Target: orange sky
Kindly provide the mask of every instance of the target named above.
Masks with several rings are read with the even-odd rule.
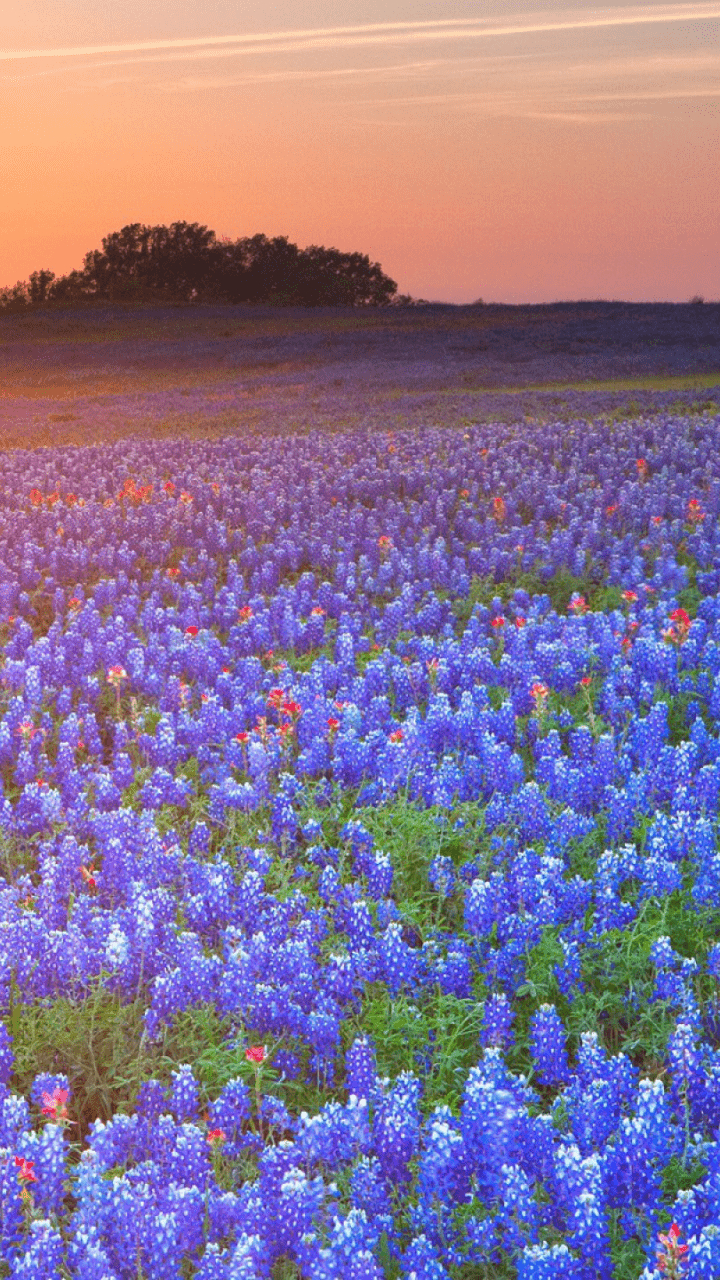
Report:
[[[720,2],[534,6],[529,0],[334,2],[277,0],[264,12],[245,0],[119,0],[111,9],[92,11],[78,0],[27,0],[7,22],[0,62],[0,151],[3,161],[0,207],[0,287],[44,266],[63,274],[126,222],[198,221],[231,238],[259,233],[367,253],[412,296],[451,301],[539,302],[563,299],[687,300],[694,295],[720,299]]]

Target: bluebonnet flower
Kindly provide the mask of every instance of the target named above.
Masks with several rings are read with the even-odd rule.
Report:
[[[396,996],[404,986],[411,989],[418,974],[418,953],[403,940],[401,924],[392,921],[386,928],[380,941],[379,950],[380,960],[391,995]]]
[[[199,1100],[199,1085],[193,1074],[191,1066],[183,1063],[172,1075],[172,1083],[170,1091],[169,1108],[179,1122],[196,1119],[198,1114]]]
[[[373,1153],[377,1158],[387,1181],[401,1187],[410,1177],[409,1163],[416,1151],[420,1135],[420,1120],[419,1105],[420,1081],[408,1073],[402,1073],[377,1108],[372,1129]]]
[[[525,1246],[517,1258],[517,1280],[577,1280],[578,1272],[575,1260],[566,1244],[559,1244],[548,1245],[544,1242],[538,1245],[533,1244]]]
[[[483,1012],[483,1024],[481,1034],[481,1043],[484,1047],[497,1046],[505,1049],[514,1043],[515,1037],[511,1027],[516,1015],[505,993],[494,993],[485,1004]]]
[[[449,1280],[449,1273],[443,1265],[437,1255],[437,1251],[429,1242],[423,1234],[413,1240],[403,1256],[403,1263],[405,1280]]]
[[[378,1086],[377,1066],[374,1046],[371,1039],[365,1036],[355,1038],[346,1055],[346,1080],[348,1093],[359,1098],[372,1098]]]
[[[24,1280],[47,1280],[48,1276],[58,1275],[63,1261],[64,1246],[61,1234],[57,1228],[49,1219],[42,1218],[31,1223],[29,1243],[15,1264],[13,1273]]]
[[[567,1053],[565,1028],[553,1004],[543,1004],[532,1017],[530,1025],[530,1040],[531,1050],[540,1083],[555,1088],[568,1084],[570,1075]]]

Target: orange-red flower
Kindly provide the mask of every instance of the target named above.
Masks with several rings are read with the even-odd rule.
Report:
[[[95,868],[93,864],[91,864],[87,867],[83,865],[80,869],[81,875],[91,892],[96,889]]]
[[[61,1122],[67,1120],[68,1116],[66,1104],[68,1096],[68,1091],[57,1086],[52,1093],[47,1092],[43,1092],[42,1097],[43,1105],[41,1113],[56,1122]]]
[[[21,1182],[29,1183],[30,1182],[37,1182],[37,1178],[34,1172],[34,1161],[25,1158],[20,1156],[15,1156],[15,1164],[18,1168],[18,1177]]]
[[[259,1066],[263,1064],[266,1058],[267,1054],[266,1046],[262,1045],[258,1046],[250,1046],[245,1051],[245,1056],[247,1061]]]
[[[688,501],[687,508],[687,519],[692,524],[697,524],[705,519],[705,512],[702,511],[700,503],[697,498],[693,498]]]

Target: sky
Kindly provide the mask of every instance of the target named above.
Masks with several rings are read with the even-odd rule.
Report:
[[[644,301],[720,299],[720,2],[559,4],[549,7],[526,0],[276,0],[266,6],[243,0],[116,0],[112,6],[90,6],[83,0],[25,0],[3,16],[0,57],[0,286],[13,284],[41,267],[66,274],[109,234],[129,223],[197,222],[233,239],[261,233],[368,255],[408,294],[433,301],[531,303],[599,298]]]

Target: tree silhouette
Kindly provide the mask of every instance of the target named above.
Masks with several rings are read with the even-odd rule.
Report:
[[[167,226],[131,223],[103,238],[101,248],[86,253],[82,268],[57,279],[50,270],[35,271],[28,280],[0,293],[0,306],[43,305],[48,302],[69,303],[87,300],[255,303],[313,306],[328,305],[365,306],[387,305],[396,297],[397,285],[366,255],[313,245],[302,251],[286,237],[269,238],[263,234],[234,241],[217,239],[215,232],[200,224],[180,221]]]
[[[33,304],[41,304],[47,301],[52,283],[55,279],[55,273],[47,269],[43,269],[32,273],[29,278],[29,301]]]

